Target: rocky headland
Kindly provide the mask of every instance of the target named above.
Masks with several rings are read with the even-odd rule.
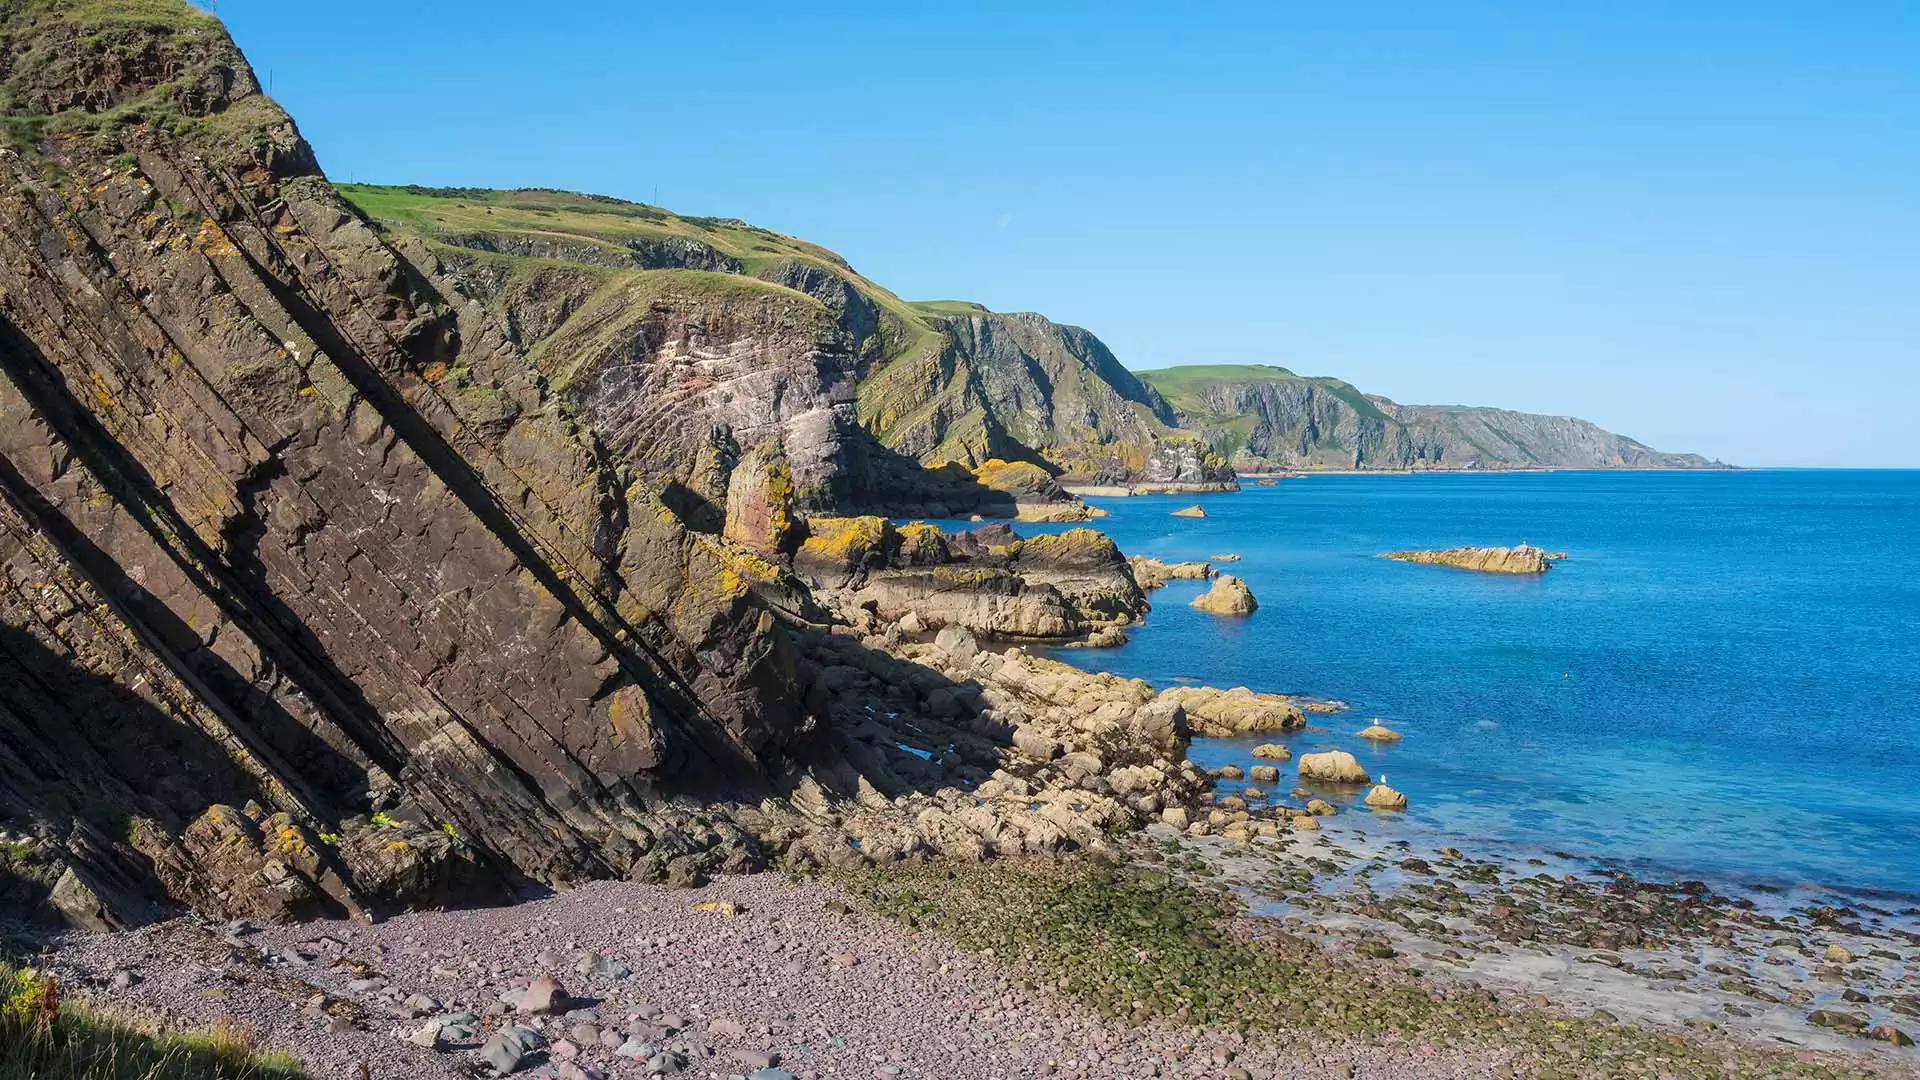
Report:
[[[1415,890],[1367,911],[1363,861],[1323,836],[1357,808],[1361,780],[1297,766],[1309,788],[1279,790],[1288,746],[1272,741],[1244,773],[1189,762],[1191,737],[1307,738],[1309,704],[1246,689],[1159,688],[1035,655],[1039,645],[1108,640],[1148,613],[1141,569],[1096,531],[1025,537],[1002,525],[952,533],[892,517],[1088,517],[1065,485],[1232,487],[1228,460],[1084,330],[953,302],[905,303],[824,249],[742,223],[564,192],[335,186],[214,17],[174,0],[0,0],[0,76],[7,108],[0,186],[0,891],[5,947],[80,993],[155,1020],[243,1024],[326,1075],[750,1075],[1369,1076],[1573,1073],[1594,1062],[1690,1076],[1726,1063],[1812,1075],[1849,1055],[1782,1060],[1704,1036],[1644,1036],[1468,988],[1431,990],[1382,927],[1346,932],[1344,918],[1380,918],[1460,953],[1511,937],[1595,950],[1653,942],[1679,950],[1736,930],[1689,896],[1635,886],[1627,917],[1600,890],[1515,879],[1462,857],[1439,865],[1491,894],[1483,901]],[[1857,1049],[1910,997],[1903,954],[1843,912],[1795,941],[1859,950],[1838,977],[1868,1001],[1814,999]],[[1260,859],[1273,902],[1326,905],[1305,925],[1249,918],[1207,887]]]
[[[1384,559],[1417,564],[1445,566],[1488,573],[1531,575],[1543,574],[1557,561],[1565,558],[1564,554],[1548,552],[1533,546],[1523,544],[1512,547],[1464,547],[1445,549],[1392,552],[1381,555]]]

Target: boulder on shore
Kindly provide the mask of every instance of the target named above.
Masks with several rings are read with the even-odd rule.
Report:
[[[1174,687],[1160,693],[1160,699],[1178,704],[1193,734],[1220,737],[1299,730],[1305,726],[1305,716],[1290,699],[1282,695],[1256,693],[1245,687],[1223,690],[1207,687]]]
[[[1358,737],[1374,742],[1398,742],[1403,737],[1397,732],[1380,724],[1376,721],[1356,733]]]
[[[1213,585],[1204,593],[1189,603],[1191,607],[1217,615],[1247,615],[1257,609],[1258,604],[1252,593],[1241,579],[1232,575],[1222,575],[1214,581]]]
[[[1402,810],[1406,809],[1409,800],[1405,794],[1385,784],[1378,784],[1370,790],[1364,801],[1365,806],[1373,809]]]
[[[1371,782],[1371,778],[1353,755],[1345,751],[1336,750],[1301,755],[1298,764],[1298,774],[1303,779],[1345,784],[1366,784]]]
[[[1207,518],[1207,513],[1203,507],[1197,504],[1170,512],[1170,516],[1186,518]]]
[[[1519,574],[1543,574],[1558,558],[1564,558],[1564,553],[1550,553],[1530,545],[1523,544],[1513,547],[1462,547],[1446,549],[1405,551],[1385,553],[1380,557],[1392,560],[1418,564],[1441,565],[1490,573]]]

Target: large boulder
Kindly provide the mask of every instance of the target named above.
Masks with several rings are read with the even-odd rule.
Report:
[[[751,451],[733,468],[727,487],[724,532],[725,537],[764,557],[773,558],[793,551],[799,532],[795,508],[795,484],[786,455],[778,440],[774,438]]]
[[[1366,806],[1373,809],[1396,810],[1404,810],[1407,806],[1408,800],[1405,794],[1385,784],[1377,784],[1370,790],[1364,801]]]
[[[1259,605],[1250,590],[1240,578],[1232,575],[1221,575],[1207,591],[1190,602],[1191,607],[1216,615],[1235,616],[1251,614]]]
[[[1207,687],[1177,687],[1161,692],[1162,699],[1177,702],[1183,709],[1194,734],[1219,737],[1293,731],[1303,728],[1306,722],[1304,714],[1292,700],[1282,695],[1256,693],[1245,687],[1223,690]]]
[[[1360,785],[1370,783],[1372,779],[1353,755],[1345,751],[1335,750],[1301,755],[1298,762],[1298,775],[1305,780],[1315,780],[1330,783]]]

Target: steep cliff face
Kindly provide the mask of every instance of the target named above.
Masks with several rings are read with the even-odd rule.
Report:
[[[99,928],[138,922],[180,902],[227,915],[274,918],[442,903],[515,885],[617,875],[685,882],[781,856],[806,864],[1091,847],[1206,788],[1184,757],[1185,713],[1143,684],[982,649],[958,623],[931,644],[882,619],[872,567],[815,595],[800,575],[808,509],[907,495],[943,509],[1042,502],[1061,493],[1049,472],[1021,460],[930,468],[861,425],[853,381],[898,358],[952,352],[948,334],[823,252],[735,222],[683,220],[629,204],[539,193],[422,195],[478,219],[430,229],[376,198],[344,201],[216,21],[176,0],[0,0],[0,85],[7,115],[0,157],[0,906]],[[941,588],[988,633],[1035,637],[1113,627],[1145,609],[1125,562],[1104,537],[1084,534],[944,553]]]
[[[1196,439],[1173,430],[1167,404],[1136,380],[1091,333],[1031,314],[998,314],[970,304],[907,304],[822,248],[728,219],[690,218],[618,200],[556,192],[348,186],[345,193],[436,288],[498,313],[554,381],[619,439],[620,451],[692,487],[710,436],[721,445],[782,439],[807,509],[1007,513],[1008,501],[1071,503],[1063,491],[996,493],[976,470],[994,461],[1035,463],[1054,474],[1089,482],[1147,481],[1231,484],[1231,472]],[[689,323],[666,325],[647,311],[662,301]]]
[[[414,271],[327,184],[292,124],[268,99],[218,23],[178,3],[71,4],[1,3],[0,73],[5,73],[13,143],[0,157],[0,701],[0,830],[35,841],[4,870],[13,890],[49,890],[70,917],[106,923],[138,917],[139,902],[170,896],[254,903],[244,883],[265,874],[293,910],[418,901],[462,878],[454,864],[489,862],[544,879],[656,870],[674,799],[752,795],[766,784],[760,763],[809,726],[793,649],[731,564],[733,550],[686,527],[622,455],[646,453],[540,369],[505,310],[472,311]],[[750,862],[751,841],[707,823],[705,842],[664,844]],[[653,304],[643,317],[669,338],[705,315]],[[757,327],[779,315],[755,306],[740,321]],[[565,295],[574,284],[551,279],[527,287]],[[228,867],[209,852],[250,849]]]
[[[1212,449],[1244,471],[1296,468],[1511,468],[1516,467],[1695,468],[1715,465],[1699,455],[1662,453],[1583,420],[1474,407],[1401,405],[1336,379],[1298,376],[1283,368],[1261,365],[1213,365],[1175,368],[1140,373],[1141,380],[1165,396],[1174,408],[1178,424],[1204,438]]]
[[[858,388],[861,416],[886,444],[920,460],[976,463],[992,458],[1038,460],[1082,483],[1173,482],[1232,484],[1233,476],[1223,462],[1212,460],[1198,440],[1173,430],[1173,415],[1166,402],[1127,371],[1100,340],[1082,328],[1059,325],[1033,313],[1001,314],[978,309],[929,317],[945,338],[939,353],[902,357],[868,372]]]

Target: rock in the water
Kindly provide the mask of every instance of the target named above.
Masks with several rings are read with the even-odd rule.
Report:
[[[1132,556],[1129,561],[1134,578],[1142,590],[1158,589],[1170,580],[1205,580],[1214,576],[1215,571],[1207,562],[1193,561],[1170,563],[1142,556]]]
[[[1185,518],[1193,518],[1198,519],[1208,517],[1207,513],[1201,505],[1196,504],[1171,512],[1170,516]]]
[[[1366,806],[1376,809],[1403,810],[1407,807],[1408,800],[1405,794],[1385,784],[1380,784],[1373,787],[1364,800]]]
[[[1490,573],[1521,574],[1543,574],[1560,555],[1529,545],[1523,544],[1513,547],[1462,547],[1449,549],[1405,551],[1386,553],[1380,557],[1401,562],[1447,566]]]
[[[1279,772],[1276,767],[1269,765],[1255,765],[1249,771],[1249,776],[1253,783],[1271,785],[1276,784],[1279,779]]]
[[[1356,733],[1358,737],[1375,742],[1396,742],[1401,740],[1402,736],[1397,732],[1375,721]]]
[[[1305,754],[1300,757],[1298,763],[1298,774],[1302,779],[1344,784],[1366,784],[1371,782],[1371,778],[1353,755],[1345,751],[1335,750],[1326,752]]]
[[[1256,746],[1252,751],[1252,756],[1259,759],[1280,762],[1285,762],[1290,760],[1292,756],[1291,751],[1286,747],[1279,744],[1267,743]]]
[[[1853,952],[1840,944],[1829,944],[1825,950],[1824,955],[1826,960],[1831,963],[1844,964],[1853,962],[1854,958]]]
[[[1889,1043],[1895,1046],[1908,1047],[1915,1045],[1914,1040],[1905,1032],[1890,1024],[1882,1024],[1871,1029],[1866,1036],[1870,1039]]]
[[[1190,602],[1191,607],[1217,615],[1247,615],[1257,609],[1258,605],[1252,593],[1241,579],[1232,575],[1219,576],[1207,591]]]

